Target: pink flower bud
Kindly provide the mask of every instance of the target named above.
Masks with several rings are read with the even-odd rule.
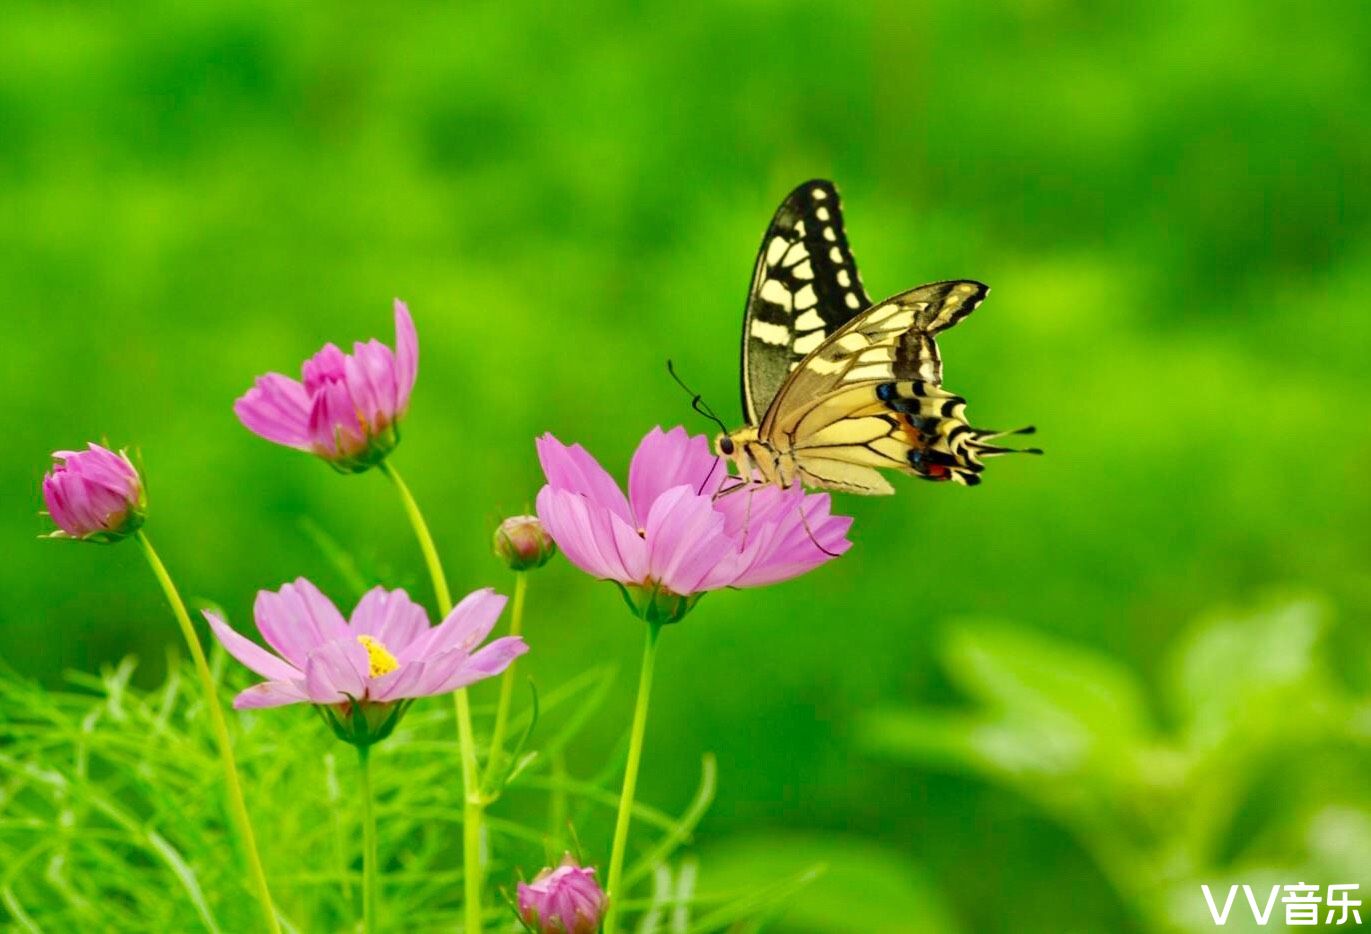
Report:
[[[503,521],[496,529],[493,539],[493,552],[513,570],[520,571],[542,567],[556,554],[556,545],[536,516],[514,516]]]
[[[541,934],[596,934],[609,899],[594,878],[595,869],[582,867],[568,854],[557,869],[545,869],[530,883],[519,883],[517,890],[518,909],[523,921]]]
[[[52,454],[56,463],[44,477],[42,491],[48,513],[58,528],[49,537],[107,543],[119,540],[134,532],[142,525],[146,510],[146,500],[140,476],[125,454],[111,451],[91,442],[85,451],[59,451]]]
[[[362,472],[381,462],[399,442],[399,425],[405,414],[417,376],[418,346],[414,322],[405,304],[397,299],[394,306],[396,338],[394,350],[375,340],[355,343],[351,355],[330,343],[303,363],[299,381],[275,372],[258,377],[253,387],[235,402],[234,409],[243,425],[266,440],[316,454],[342,473]]]

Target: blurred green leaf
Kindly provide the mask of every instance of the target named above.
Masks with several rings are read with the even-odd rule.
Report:
[[[852,837],[778,834],[732,840],[709,847],[701,857],[701,891],[754,886],[799,872],[807,866],[823,867],[819,876],[787,898],[784,907],[776,912],[771,930],[801,934],[878,934],[917,930],[926,934],[953,934],[958,930],[949,911],[927,881],[922,869],[902,854]]]
[[[1336,679],[1316,651],[1326,626],[1323,610],[1312,600],[1286,604],[1251,616],[1211,618],[1200,623],[1178,644],[1171,663],[1169,688],[1174,708],[1186,715],[1191,740],[1203,747],[1224,741],[1234,730],[1297,733],[1320,728],[1337,699]]]
[[[944,644],[943,660],[953,679],[972,695],[1013,722],[1027,725],[1036,732],[1052,733],[1065,743],[1107,747],[1137,742],[1150,731],[1149,719],[1137,678],[1119,663],[1100,653],[1087,650],[1024,627],[986,621],[967,621],[952,627]]]

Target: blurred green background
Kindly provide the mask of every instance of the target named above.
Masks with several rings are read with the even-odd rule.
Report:
[[[152,502],[148,529],[188,594],[220,603],[243,629],[255,591],[303,573],[343,596],[342,580],[301,524],[310,519],[350,550],[368,574],[429,596],[416,548],[384,477],[345,477],[243,431],[229,406],[259,372],[295,370],[322,342],[391,337],[391,296],[410,302],[421,338],[420,379],[396,461],[427,511],[457,590],[510,583],[487,549],[496,521],[530,506],[540,481],[531,439],[544,430],[583,443],[621,475],[637,439],[655,423],[709,431],[664,372],[668,355],[716,408],[736,419],[738,331],[755,249],[774,205],[799,180],[831,176],[843,192],[850,237],[872,296],[955,275],[990,282],[990,301],[942,342],[948,387],[967,396],[976,424],[1038,424],[1045,458],[996,461],[977,490],[904,481],[893,499],[840,501],[856,518],[852,554],[801,581],[762,590],[716,594],[665,635],[642,787],[646,799],[677,808],[690,794],[702,750],[719,754],[721,791],[699,838],[704,870],[751,872],[811,849],[836,865],[827,885],[909,898],[930,928],[1025,932],[1161,929],[1204,907],[1190,878],[1226,885],[1252,866],[1371,886],[1371,862],[1325,860],[1327,834],[1367,844],[1371,462],[1371,16],[1361,2],[896,4],[750,3],[539,5],[50,4],[8,1],[0,34],[0,288],[6,355],[1,657],[44,684],[136,653],[143,683],[155,683],[177,635],[137,551],[39,543],[38,486],[50,450],[103,437],[141,449]],[[531,582],[528,669],[550,683],[606,658],[621,664],[616,696],[570,764],[593,772],[622,733],[641,633],[611,586],[589,582],[560,559]],[[843,909],[816,905],[781,922],[794,930],[903,930]],[[1141,862],[1109,853],[1116,820],[1140,834]],[[978,746],[975,731],[1011,721],[1026,730]],[[1169,914],[1156,892],[1175,883],[1187,905]],[[1160,830],[1187,807],[1204,828]],[[1061,805],[1065,787],[1093,802]]]

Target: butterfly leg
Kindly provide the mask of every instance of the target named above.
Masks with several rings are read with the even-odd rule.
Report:
[[[748,494],[743,531],[740,547],[741,551],[746,548],[750,525],[750,516],[755,489],[755,485],[753,488],[748,490]]]
[[[730,486],[723,486],[715,493],[713,498],[717,501],[723,497],[747,488],[750,484],[745,480],[741,478],[735,478],[730,475],[730,479],[737,481]]]
[[[802,501],[799,508],[802,524],[811,542],[822,552],[830,557],[838,558],[841,554],[832,552],[825,548],[817,539],[808,523],[804,504]]]

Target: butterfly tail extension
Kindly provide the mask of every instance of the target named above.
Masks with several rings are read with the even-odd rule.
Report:
[[[979,485],[986,458],[1013,453],[1042,454],[1038,448],[1013,448],[993,443],[1004,436],[1034,433],[1032,425],[1009,431],[997,431],[973,427],[965,419],[966,399],[919,379],[880,383],[875,389],[877,398],[891,414],[901,431],[908,446],[906,457],[909,473],[931,481],[951,481],[968,486]]]

